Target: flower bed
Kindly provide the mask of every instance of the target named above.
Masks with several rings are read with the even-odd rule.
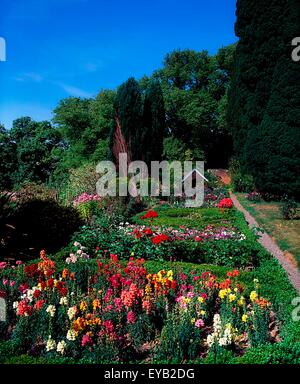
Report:
[[[182,226],[179,228],[166,227],[166,228],[157,226],[151,227],[135,225],[132,225],[121,223],[119,229],[128,235],[140,239],[148,239],[155,244],[165,241],[180,241],[187,240],[200,242],[198,241],[221,240],[228,239],[242,241],[246,239],[246,236],[242,233],[240,233],[233,228],[223,227],[215,227],[209,224],[203,231]],[[161,241],[156,241],[160,238]]]
[[[199,275],[192,271],[188,275],[174,269],[148,273],[141,259],[131,259],[125,266],[119,263],[117,255],[111,255],[109,260],[95,260],[98,272],[92,273],[83,282],[67,263],[61,273],[56,272],[56,264],[42,253],[40,263],[24,266],[19,264],[13,268],[6,265],[1,269],[2,283],[1,290],[8,299],[10,322],[11,340],[16,343],[20,352],[42,356],[63,356],[77,359],[92,358],[96,361],[145,361],[165,359],[179,362],[206,357],[210,352],[217,355],[228,349],[238,356],[243,354],[249,347],[276,340],[269,326],[276,323],[271,303],[259,295],[258,280],[249,296],[245,293],[243,285],[238,281],[239,271],[229,271],[226,279],[221,281],[217,277],[208,271]]]

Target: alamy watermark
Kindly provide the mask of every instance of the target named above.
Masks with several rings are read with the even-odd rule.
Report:
[[[0,298],[0,321],[6,321],[6,313],[7,311],[6,306],[6,302],[4,298]]]
[[[292,60],[296,62],[300,61],[300,37],[295,37],[292,41],[292,46],[293,46],[297,47],[293,49],[292,54]]]
[[[296,297],[292,300],[292,304],[295,308],[292,312],[292,317],[293,321],[300,321],[300,297]]]
[[[6,61],[6,42],[4,38],[2,37],[0,37],[0,61]]]
[[[109,196],[115,197],[120,196],[144,197],[147,196],[155,197],[164,196],[185,197],[187,207],[199,207],[203,204],[204,198],[204,181],[207,180],[204,175],[204,161],[183,161],[185,162],[175,161],[171,162],[165,161],[151,161],[150,172],[146,163],[142,161],[135,161],[128,163],[127,153],[120,153],[118,161],[118,177],[116,166],[112,161],[102,161],[97,165],[96,170],[100,177],[96,185],[97,194],[102,197]]]

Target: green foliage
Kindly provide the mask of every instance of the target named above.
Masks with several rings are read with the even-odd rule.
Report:
[[[65,188],[65,192],[67,201],[69,203],[76,197],[83,193],[92,194],[96,194],[96,184],[100,176],[96,172],[96,166],[93,164],[87,163],[77,168],[69,170],[69,180]]]
[[[154,358],[160,360],[164,359],[170,363],[181,363],[187,360],[194,360],[199,353],[201,346],[201,340],[203,336],[201,330],[195,327],[195,326],[192,322],[192,313],[189,311],[183,312],[178,310],[178,309],[169,314],[162,329],[158,345],[155,351]]]
[[[293,219],[296,217],[297,213],[297,209],[298,205],[295,201],[296,200],[291,199],[286,195],[285,194],[281,200],[281,203],[280,208],[283,219],[288,220]]]
[[[242,192],[249,193],[254,190],[254,183],[253,178],[251,175],[245,174],[243,175],[241,172],[235,173],[232,178],[232,184],[235,192]]]

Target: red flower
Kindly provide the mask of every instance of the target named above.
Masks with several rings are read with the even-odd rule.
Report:
[[[149,210],[146,214],[140,217],[142,219],[149,219],[156,218],[158,217],[158,213],[157,212],[153,210]]]
[[[159,234],[161,235],[157,235],[153,237],[151,241],[152,241],[153,244],[160,244],[161,242],[168,241],[169,239],[169,237],[168,236],[164,234]]]
[[[231,208],[233,207],[233,203],[231,199],[229,198],[225,198],[221,200],[218,205],[219,208]]]
[[[49,288],[53,288],[54,284],[54,280],[55,279],[51,278],[47,280],[47,285]]]
[[[40,310],[43,306],[45,302],[44,300],[38,300],[35,305],[34,307],[36,310]]]
[[[43,290],[46,288],[46,282],[45,281],[41,281],[40,283],[42,291]]]
[[[143,232],[145,235],[149,235],[149,236],[153,235],[153,231],[149,228],[145,228],[143,231]]]
[[[64,288],[61,288],[59,292],[61,296],[66,296],[68,292],[68,289],[66,287],[62,287]]]
[[[200,236],[196,236],[195,239],[196,242],[198,242],[202,241],[202,238]]]
[[[40,296],[41,292],[40,290],[35,290],[33,296],[35,297],[33,298],[37,298],[36,299]]]
[[[19,292],[21,293],[25,293],[25,291],[27,291],[29,287],[29,284],[27,283],[23,283],[25,284],[20,284],[19,287]]]
[[[118,263],[118,255],[114,254],[110,254],[110,260],[115,263]]]

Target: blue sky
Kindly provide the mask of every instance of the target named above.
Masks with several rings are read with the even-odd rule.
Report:
[[[137,78],[150,74],[161,66],[166,53],[178,48],[200,50],[205,49],[214,54],[217,49],[237,41],[234,33],[235,11],[235,0],[51,0],[1,0],[0,27],[0,36],[6,39],[7,62],[0,62],[0,121],[9,129],[13,119],[22,116],[30,116],[36,120],[51,119],[53,109],[60,99],[71,96],[90,97],[94,96],[102,89],[115,88],[132,75]]]

